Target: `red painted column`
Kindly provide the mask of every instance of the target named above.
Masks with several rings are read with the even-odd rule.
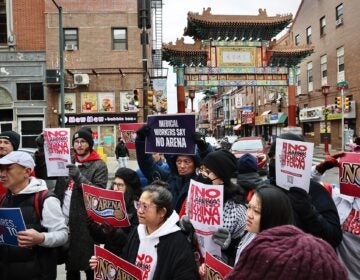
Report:
[[[288,126],[296,126],[296,100],[295,95],[296,97],[295,78],[295,74],[296,68],[294,68],[290,67],[289,70],[288,78],[289,82],[288,89]]]
[[[184,67],[178,67],[176,71],[177,77],[177,95],[178,109],[178,113],[185,113],[185,94],[184,75]]]

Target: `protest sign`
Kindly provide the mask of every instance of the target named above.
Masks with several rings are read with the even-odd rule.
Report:
[[[44,147],[45,159],[47,170],[47,174],[49,177],[56,176],[68,176],[68,168],[66,168],[66,165],[71,163],[70,150],[70,128],[44,128]]]
[[[144,123],[131,123],[127,124],[121,123],[120,125],[119,123],[119,128],[120,134],[125,143],[127,148],[130,149],[135,149],[135,145],[136,131],[144,125]]]
[[[220,255],[221,253],[220,247],[213,242],[211,238],[214,232],[223,225],[223,185],[209,185],[203,184],[194,180],[191,180],[187,200],[187,205],[186,212],[195,229],[202,255],[205,256],[206,251],[214,255]]]
[[[124,196],[122,192],[121,192],[99,188],[90,185],[82,184],[83,190],[83,194],[85,205],[86,210],[89,216],[95,221],[99,223],[107,222],[115,227],[128,227],[130,224],[127,214],[124,200]]]
[[[208,280],[221,280],[225,278],[232,270],[232,267],[222,262],[207,252],[206,251],[205,260],[206,270],[205,279]]]
[[[98,264],[94,272],[94,279],[97,280],[119,279],[136,280],[142,280],[142,270],[134,265],[118,257],[107,250],[102,248],[99,246],[95,245],[95,255],[98,260]]]
[[[359,153],[353,153],[347,152],[349,153],[345,153],[345,156],[340,158],[339,163],[340,163],[339,176],[340,189],[340,193],[347,195],[356,197],[360,197],[360,157]]]
[[[313,143],[289,140],[285,139],[277,138],[276,141],[276,151],[275,155],[276,167],[276,183],[278,186],[288,190],[292,187],[296,187],[304,189],[307,193],[309,190],[309,186],[311,175],[311,170],[313,155],[314,145]]]
[[[195,154],[195,149],[196,147],[193,138],[195,131],[195,114],[178,114],[176,115],[154,115],[148,116],[147,123],[151,128],[151,133],[146,139],[145,152],[148,153],[183,154]]]
[[[0,208],[0,245],[5,245],[3,244],[9,245],[18,246],[17,236],[17,232],[26,230],[26,228],[20,208]]]

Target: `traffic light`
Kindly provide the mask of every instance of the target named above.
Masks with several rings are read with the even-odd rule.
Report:
[[[134,105],[138,107],[139,103],[138,89],[137,91],[135,88],[134,93]]]
[[[342,103],[341,96],[337,96],[335,99],[335,107],[338,112],[340,111],[341,113],[342,107]]]
[[[349,99],[350,98],[346,97],[344,99],[344,112],[350,112],[351,108],[351,104]]]
[[[151,108],[153,107],[153,92],[152,90],[148,90],[148,107]]]

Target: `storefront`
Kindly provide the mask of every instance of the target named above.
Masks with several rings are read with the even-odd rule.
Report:
[[[268,113],[267,113],[255,117],[255,125],[258,129],[258,135],[263,136],[266,141],[268,141],[271,136],[270,127],[270,117]]]
[[[253,112],[243,111],[241,116],[242,120],[243,130],[243,135],[241,136],[254,136],[254,121],[255,113]]]
[[[287,126],[287,114],[281,112],[277,112],[269,115],[270,121],[269,121],[271,129],[271,135],[273,136],[277,136],[281,134],[282,134],[282,129]]]

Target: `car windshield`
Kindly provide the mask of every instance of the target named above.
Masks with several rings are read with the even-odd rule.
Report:
[[[232,146],[232,150],[236,151],[257,150],[261,150],[263,149],[263,145],[261,140],[257,139],[253,139],[253,140],[242,140],[235,142]]]

